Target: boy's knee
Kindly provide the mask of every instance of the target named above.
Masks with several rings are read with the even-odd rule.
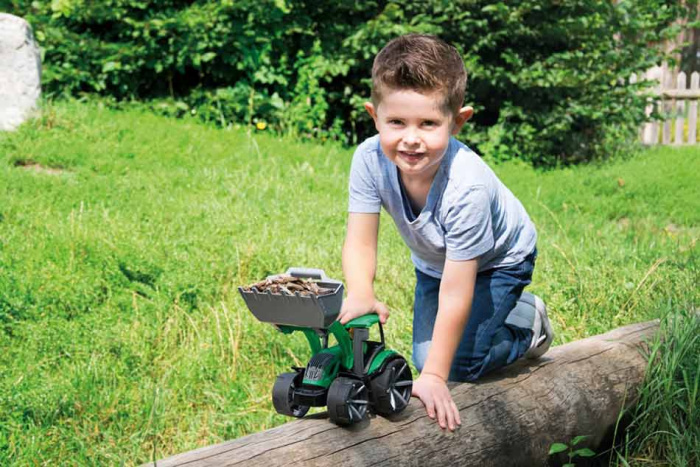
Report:
[[[462,355],[454,359],[451,366],[448,380],[455,382],[471,382],[479,378],[486,359],[484,356],[480,357],[476,357],[473,355]]]
[[[475,352],[467,356],[465,355],[458,356],[453,362],[450,374],[450,380],[461,382],[471,382],[491,372],[506,366],[518,359],[520,355],[520,349],[513,337],[512,331],[506,327],[502,327],[494,335],[490,342],[490,347],[481,347]]]

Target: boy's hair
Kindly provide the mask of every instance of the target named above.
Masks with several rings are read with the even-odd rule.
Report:
[[[444,95],[443,110],[447,113],[457,113],[463,104],[467,79],[467,74],[463,61],[455,48],[435,36],[420,34],[408,34],[391,40],[375,57],[372,70],[372,90],[371,97],[374,105],[378,106],[381,101],[384,90],[389,89],[399,90],[408,89],[420,92],[440,92]]]

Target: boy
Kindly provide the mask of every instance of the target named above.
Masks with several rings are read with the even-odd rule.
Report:
[[[434,36],[412,34],[391,40],[376,56],[372,71],[372,101],[365,104],[379,134],[363,142],[354,153],[351,171],[347,233],[342,256],[348,294],[338,318],[343,324],[356,317],[375,311],[383,324],[388,319],[388,308],[374,297],[373,285],[376,263],[379,214],[382,205],[391,216],[411,252],[417,278],[413,322],[413,360],[421,375],[413,383],[413,395],[423,401],[429,416],[453,431],[460,423],[459,412],[450,395],[446,381],[470,381],[523,357],[536,358],[546,351],[553,337],[543,302],[531,294],[521,294],[531,278],[536,256],[536,232],[523,206],[476,154],[453,137],[473,114],[473,108],[463,106],[466,78],[464,64],[456,49]]]

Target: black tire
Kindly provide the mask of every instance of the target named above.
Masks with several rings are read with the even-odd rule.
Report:
[[[412,388],[412,374],[409,366],[403,357],[397,357],[386,363],[383,370],[370,381],[370,385],[373,401],[374,410],[378,415],[387,416],[401,412],[407,407],[410,400]]]
[[[301,418],[308,412],[309,406],[299,405],[293,404],[293,398],[295,389],[301,386],[303,379],[303,372],[296,372],[294,373],[283,373],[278,376],[273,387],[272,393],[273,405],[276,411],[281,414]]]
[[[369,404],[369,390],[362,381],[357,379],[344,377],[339,377],[333,381],[328,391],[327,403],[329,416],[331,420],[338,425],[345,426],[359,422],[366,416]]]

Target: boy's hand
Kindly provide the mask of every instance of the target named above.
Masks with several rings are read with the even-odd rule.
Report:
[[[448,428],[453,432],[461,423],[459,411],[451,396],[445,380],[439,376],[428,373],[421,373],[417,380],[413,381],[412,396],[418,397],[425,406],[429,417],[434,420],[437,414],[437,420],[441,428]]]
[[[385,324],[389,316],[389,311],[385,304],[376,300],[374,297],[364,298],[349,296],[344,300],[338,319],[343,325],[355,318],[374,312],[378,314],[381,323]]]

